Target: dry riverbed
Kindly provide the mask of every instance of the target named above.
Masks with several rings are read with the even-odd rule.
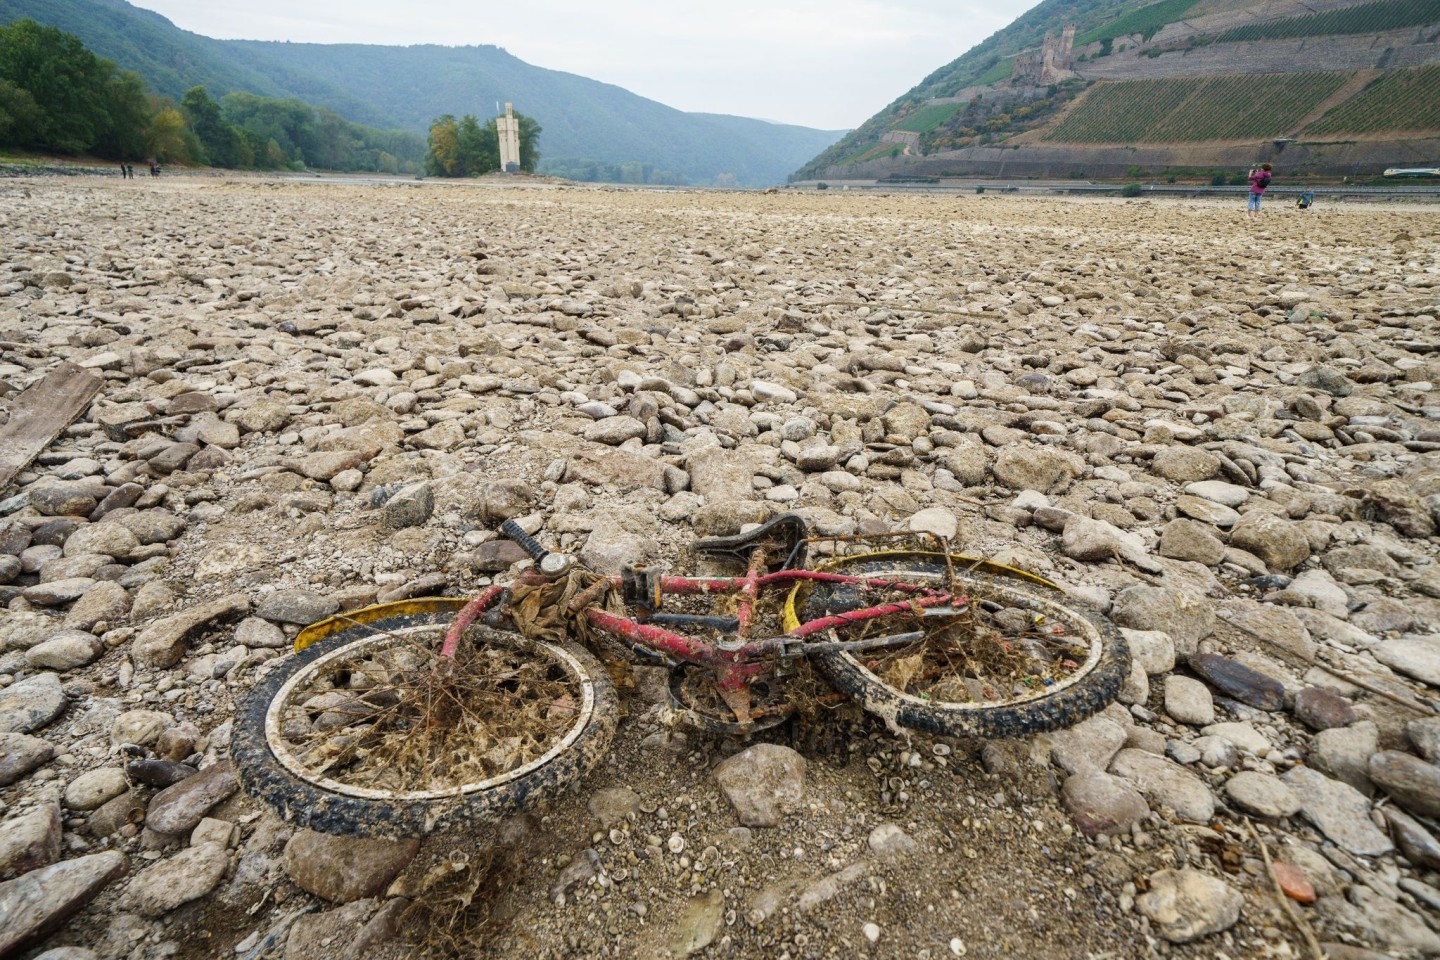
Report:
[[[69,958],[414,956],[424,945],[469,956],[1303,957],[1311,936],[1336,958],[1440,955],[1440,536],[1440,208],[1326,204],[1305,213],[1275,204],[1254,224],[1236,203],[794,193],[661,193],[561,185],[288,183],[265,178],[164,178],[154,182],[69,178],[0,180],[0,421],[19,392],[67,359],[104,377],[95,402],[0,494],[0,957]],[[531,816],[409,843],[333,838],[296,829],[237,788],[227,752],[234,709],[305,623],[377,600],[468,591],[510,577],[519,556],[495,531],[509,517],[603,571],[643,558],[685,567],[687,542],[790,510],[826,534],[948,529],[963,549],[1050,577],[1124,626],[1136,663],[1117,703],[1074,729],[1007,743],[906,738],[851,710],[766,733],[761,748],[674,727],[654,668],[638,670],[614,748],[582,786]],[[715,772],[732,756],[779,780],[793,798],[768,826]]]

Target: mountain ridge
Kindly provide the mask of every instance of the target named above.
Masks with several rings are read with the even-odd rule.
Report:
[[[640,182],[723,183],[755,187],[778,183],[844,133],[739,117],[718,121],[719,115],[684,112],[603,82],[526,63],[497,46],[318,44],[216,39],[183,30],[164,17],[121,0],[0,0],[0,23],[27,17],[76,35],[96,54],[141,74],[156,92],[177,99],[191,86],[202,85],[216,98],[235,90],[329,107],[353,122],[424,133],[432,119],[445,113],[489,118],[496,103],[511,102],[541,123],[541,172],[590,164],[595,169],[624,169]]]

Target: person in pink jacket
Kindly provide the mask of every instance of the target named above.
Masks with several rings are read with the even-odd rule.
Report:
[[[1250,186],[1247,204],[1247,215],[1255,218],[1259,218],[1261,199],[1265,190],[1270,185],[1272,165],[1267,162],[1262,164],[1257,168],[1252,168],[1249,172],[1248,177]]]

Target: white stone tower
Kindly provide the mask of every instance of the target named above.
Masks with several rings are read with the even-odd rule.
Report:
[[[520,171],[520,145],[518,119],[514,117],[512,104],[508,102],[505,105],[505,115],[496,119],[500,158],[500,170],[512,173]]]

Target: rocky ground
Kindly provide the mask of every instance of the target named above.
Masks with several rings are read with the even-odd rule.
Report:
[[[0,397],[13,395],[67,358],[104,376],[98,398],[0,497],[0,957],[70,958],[409,956],[453,936],[470,956],[1279,957],[1440,955],[1440,537],[1440,209],[1366,205],[1270,210],[1257,225],[1235,203],[632,191],[555,186],[289,184],[266,179],[65,180],[0,181]],[[334,838],[295,829],[238,790],[227,752],[234,707],[305,623],[379,599],[467,591],[509,576],[518,556],[494,531],[510,517],[603,570],[647,557],[683,565],[685,543],[790,509],[827,534],[953,527],[962,549],[1049,576],[1124,626],[1136,663],[1118,703],[1076,728],[1015,743],[904,739],[857,712],[744,744],[678,730],[643,671],[612,751],[582,787],[531,816],[412,843]],[[427,914],[411,898],[440,876]]]

